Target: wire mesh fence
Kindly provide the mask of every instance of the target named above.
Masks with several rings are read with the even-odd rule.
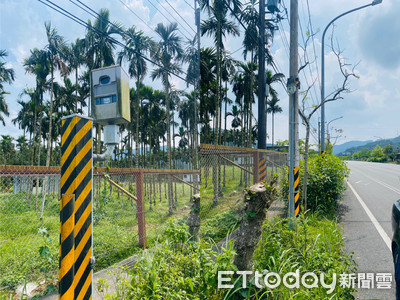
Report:
[[[240,211],[242,207],[243,190],[260,181],[268,181],[273,174],[283,177],[283,168],[286,164],[287,160],[287,153],[283,152],[262,150],[256,149],[216,145],[201,144],[200,152],[201,160],[201,211],[200,216],[202,225],[200,231],[202,237],[208,237],[218,241],[226,235],[227,231],[235,228],[240,218]]]
[[[283,175],[283,167],[286,163],[286,153],[234,147],[206,145],[202,144],[200,150],[201,170],[182,169],[176,170],[97,167],[93,169],[92,189],[93,251],[96,260],[95,271],[105,268],[136,253],[145,246],[150,247],[162,237],[171,216],[183,224],[188,224],[192,233],[200,230],[200,237],[217,241],[223,239],[238,223],[243,202],[243,190],[265,177],[267,181],[273,174]],[[1,287],[15,288],[23,279],[29,282],[52,281],[56,286],[59,261],[60,208],[60,167],[7,166],[3,164],[0,168],[0,281]],[[201,201],[194,201],[201,193]]]
[[[199,179],[199,171],[191,170],[171,170],[112,168],[93,168],[93,253],[96,258],[95,271],[105,268],[139,251],[142,241],[150,247],[161,235],[170,216],[187,221],[190,210],[190,201],[193,195],[198,192]],[[38,282],[45,280],[53,280],[56,285],[58,269],[60,222],[60,167],[0,166],[0,283],[2,287],[15,288],[22,280]]]

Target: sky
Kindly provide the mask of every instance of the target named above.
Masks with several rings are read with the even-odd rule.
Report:
[[[54,11],[38,1],[34,0],[0,0],[0,49],[4,49],[8,52],[7,65],[15,70],[16,80],[12,85],[4,88],[12,94],[6,96],[6,101],[9,107],[10,117],[5,117],[6,127],[0,125],[0,134],[8,134],[16,138],[23,133],[10,122],[16,117],[19,107],[16,100],[21,99],[20,93],[25,87],[35,87],[35,77],[26,73],[22,61],[30,55],[30,50],[34,48],[42,49],[47,45],[47,41],[44,23],[50,21],[52,26],[56,28],[59,34],[64,37],[67,43],[75,42],[76,38],[83,38],[86,32],[85,28],[66,17]],[[157,35],[153,30],[160,21],[166,25],[171,21],[178,22],[179,34],[184,42],[189,38],[193,39],[194,33],[191,28],[195,28],[194,19],[193,0],[169,0],[168,2],[160,0],[118,0],[106,1],[82,0],[82,2],[97,12],[102,8],[107,8],[110,12],[110,20],[120,23],[126,28],[133,26],[143,31],[145,35],[152,37],[155,41],[159,40]],[[95,18],[68,0],[52,1],[85,21],[89,19],[93,22]],[[173,76],[171,80],[174,88],[189,91],[184,81]],[[148,75],[144,83],[151,86],[155,89],[163,89],[161,82],[157,80],[153,82]],[[130,87],[135,86],[135,81],[131,78]],[[73,72],[70,77],[74,83],[75,76]],[[61,81],[60,77],[56,75],[56,80]],[[127,65],[123,64],[124,68],[127,72]],[[171,7],[171,6],[180,14],[178,15]],[[151,73],[151,66],[147,73]],[[186,66],[182,67],[186,72]],[[22,98],[25,102],[28,98]]]
[[[393,0],[383,0],[382,4],[362,9],[338,19],[334,24],[333,38],[335,45],[339,45],[342,52],[341,58],[345,60],[351,70],[355,65],[355,72],[360,79],[351,79],[348,86],[351,92],[342,94],[343,99],[326,104],[325,109],[326,122],[331,122],[329,127],[332,137],[338,128],[343,131],[336,144],[340,144],[353,140],[373,140],[396,137],[400,135],[400,125],[397,121],[400,107],[400,86],[397,82],[400,77],[400,42],[398,38],[400,31],[400,20],[398,16],[400,9],[400,2]],[[304,65],[304,42],[307,38],[307,31],[314,33],[314,39],[308,43],[306,50],[307,56],[310,63],[300,74],[301,90],[305,90],[315,81],[314,87],[309,94],[306,107],[311,108],[320,101],[321,53],[322,32],[329,22],[337,16],[349,10],[368,4],[372,1],[356,0],[299,0],[299,66]],[[289,38],[289,20],[285,19],[278,23],[279,29],[275,34],[271,47],[274,58],[279,70],[288,78],[289,70],[289,58],[287,42]],[[330,48],[330,38],[332,31],[328,30],[325,39],[325,94],[329,95],[343,82],[337,59]],[[288,140],[288,109],[289,97],[282,86],[278,84],[276,88],[280,99],[279,105],[283,108],[283,113],[275,115],[275,140]],[[226,47],[236,59],[242,59],[242,50],[235,52],[242,47],[242,38],[228,37],[224,42]],[[316,113],[311,121],[313,128],[317,130],[320,113]],[[268,116],[268,143],[271,143],[271,116]],[[300,138],[305,138],[304,126],[300,123]],[[317,132],[311,135],[311,143],[317,144]],[[211,39],[202,39],[202,45],[212,45]],[[290,0],[282,0],[289,13]],[[257,116],[256,104],[253,112]],[[299,99],[300,104],[303,97],[301,93]],[[309,5],[310,15],[308,14],[307,1]],[[311,18],[312,32],[309,24]],[[283,11],[282,15],[287,17]]]
[[[396,137],[400,135],[400,125],[397,121],[400,108],[400,86],[397,81],[400,76],[400,20],[397,15],[400,10],[400,1],[392,0],[383,0],[382,4],[363,9],[345,16],[334,23],[333,41],[342,51],[341,58],[345,60],[350,69],[355,66],[355,71],[360,79],[351,79],[349,83],[350,93],[343,94],[343,99],[326,104],[326,122],[337,119],[331,122],[329,128],[332,134],[337,128],[343,130],[342,136],[337,140],[337,145],[352,140],[372,140]],[[17,115],[19,94],[25,87],[34,87],[34,77],[25,73],[22,62],[34,47],[42,48],[47,44],[44,26],[44,21],[49,21],[68,42],[73,42],[78,37],[83,37],[86,29],[48,8],[38,1],[26,0],[0,0],[0,48],[8,51],[8,66],[14,68],[17,77],[13,85],[5,88],[12,94],[5,96],[10,109],[10,117],[6,119],[6,127],[0,126],[0,134],[9,134],[15,137],[22,133],[9,122]],[[300,65],[304,64],[304,56],[309,64],[300,74],[301,90],[305,90],[314,81],[315,83],[305,104],[309,108],[320,101],[321,49],[322,32],[327,24],[338,15],[351,9],[371,3],[363,0],[299,0],[299,41]],[[172,9],[169,4],[173,6],[191,27],[194,28],[193,0],[140,0],[116,0],[104,1],[84,0],[83,2],[97,11],[101,8],[109,8],[111,21],[117,21],[127,27],[134,25],[148,35],[155,37],[155,33],[150,29],[160,22],[168,23],[162,12],[168,19],[173,20],[169,13],[178,21],[182,36],[193,36],[194,32],[189,27]],[[278,23],[279,29],[275,34],[271,48],[279,72],[289,76],[289,55],[286,41],[289,41],[289,20],[285,19]],[[337,59],[330,48],[330,37],[333,31],[329,30],[325,40],[325,95],[332,93],[342,81]],[[283,113],[275,115],[275,140],[288,140],[288,96],[281,85],[276,85],[280,100],[279,104],[283,109]],[[232,52],[235,58],[243,60],[241,46],[242,38],[228,36],[224,42],[227,49]],[[86,21],[94,18],[74,5],[69,0],[59,0],[58,4]],[[303,50],[307,32],[313,32],[315,37],[308,42],[305,57]],[[185,89],[187,84],[174,77],[173,82],[176,88]],[[209,38],[203,37],[201,41],[203,47],[214,45]],[[316,130],[320,113],[316,113],[312,119],[312,126]],[[146,79],[145,83],[160,89],[161,83]],[[300,138],[305,138],[304,126],[300,123]],[[271,117],[268,116],[268,133],[271,137]],[[282,0],[282,8],[284,4],[289,10],[290,0]],[[123,3],[140,16],[141,20],[125,7]],[[311,143],[316,143],[317,134],[313,133]],[[202,12],[202,20],[208,17]],[[253,114],[257,116],[256,104]],[[302,93],[298,100],[302,101]]]

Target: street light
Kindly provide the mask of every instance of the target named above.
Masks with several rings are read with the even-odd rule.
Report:
[[[325,105],[323,101],[325,100],[325,77],[324,70],[325,72],[324,51],[324,40],[327,30],[331,24],[341,17],[356,11],[367,7],[376,5],[382,3],[382,0],[374,0],[372,3],[350,10],[338,16],[328,23],[323,32],[322,38],[321,61],[321,152],[323,153],[325,150]]]

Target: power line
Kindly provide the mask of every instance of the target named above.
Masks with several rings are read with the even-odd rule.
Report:
[[[73,14],[49,0],[43,0],[49,3],[46,3],[41,0],[36,0],[38,1],[59,13],[67,17],[80,25],[81,25],[85,27],[89,30],[91,30],[101,35],[102,33],[98,30]],[[108,37],[109,40],[122,47],[130,50],[136,53],[144,59],[149,62],[163,69],[169,73],[190,84],[193,84],[184,78],[168,69],[156,62],[151,59],[148,58],[139,52],[133,49],[128,47],[124,44],[117,40],[111,37]],[[110,22],[111,21],[106,20],[110,24],[115,25]],[[181,72],[186,75],[188,75],[184,72]],[[96,15],[101,16],[96,13]]]
[[[243,46],[238,49],[232,52],[231,55],[235,54],[236,53],[245,47]]]
[[[280,34],[282,39],[282,43],[284,47],[286,54],[288,58],[290,57],[289,50],[289,45],[286,35],[286,33],[283,28],[283,25],[280,19],[279,23],[280,22],[281,27],[278,27],[279,29]]]
[[[167,3],[175,12],[187,25],[196,35],[196,31],[192,28],[190,24],[188,24],[186,20],[180,15],[178,11],[176,11],[176,9],[170,4],[168,0],[165,0]]]
[[[147,22],[146,22],[137,14],[127,5],[121,0],[119,0],[121,4],[122,4],[133,14],[143,22],[151,31],[155,32],[155,30],[148,25]],[[78,1],[80,0],[76,0]]]
[[[195,8],[185,0],[184,1],[185,3],[194,10],[195,10]],[[196,1],[197,0],[195,0],[195,1]]]
[[[192,33],[187,30],[186,27],[183,26],[182,23],[179,22],[175,17],[176,16],[173,16],[171,12],[165,8],[159,0],[156,0],[160,7],[161,7],[171,16],[174,21],[182,27],[185,31],[185,32],[189,34],[190,37]],[[190,26],[189,24],[190,29],[192,29],[194,31]],[[186,36],[184,37],[188,39]],[[170,20],[169,22],[171,22]],[[196,35],[196,32],[195,33]]]
[[[164,17],[169,23],[173,23],[153,4],[151,0],[148,0],[149,3]],[[192,40],[189,38],[188,38],[178,27],[178,31],[188,40]],[[159,4],[158,0],[157,1]]]
[[[302,39],[304,44],[304,53],[306,60],[307,58],[309,73],[310,71],[310,77],[313,78],[312,70],[311,69],[311,64],[308,62],[310,61],[309,58],[307,51],[307,47],[305,37],[304,39],[304,34],[300,19],[299,17],[299,23],[301,30]],[[313,89],[315,98],[313,99],[313,103],[317,105],[319,97],[318,96],[315,85],[313,85],[312,91]],[[309,85],[307,79],[307,77],[305,76],[307,84],[308,87]],[[315,63],[317,60],[315,55],[314,60]],[[304,12],[304,5],[302,6],[303,10],[303,14]],[[309,37],[312,38],[312,35]],[[313,41],[314,43],[314,38]],[[304,63],[306,63],[305,61]],[[318,78],[319,80],[319,77]]]
[[[311,18],[309,3],[309,1],[307,0],[307,4],[308,14],[309,22],[312,36],[314,33]],[[319,71],[318,61],[316,60],[317,73],[318,77],[318,81],[320,89],[321,89],[321,85]],[[312,41],[313,47],[313,49],[315,58],[317,58],[317,56],[315,48],[315,44],[314,37]]]
[[[310,92],[310,97],[313,103],[314,104],[318,103],[316,102],[318,98],[315,88],[313,85],[314,97],[312,92]],[[299,57],[301,65],[303,65],[309,62],[309,59],[306,47],[306,44],[304,50],[304,55],[306,59],[303,64],[302,59],[303,58]],[[305,40],[301,22],[299,17],[299,23],[303,42],[305,45]],[[288,14],[286,6],[284,2],[283,1],[283,5],[286,15],[289,25],[290,27],[290,23]],[[306,82],[306,85],[309,86],[307,75],[305,74],[305,70],[303,69],[304,78]],[[309,68],[311,78],[313,77],[312,74],[311,65],[308,63],[308,70]],[[282,29],[284,37],[284,43],[286,40],[286,44],[288,44],[285,32]],[[281,21],[280,23],[283,28],[283,25]]]
[[[240,24],[245,30],[247,29],[245,25],[244,25],[240,19],[229,5],[226,0],[224,0],[225,3],[233,16],[237,19]],[[273,60],[271,61],[271,65],[276,73],[281,73]],[[286,86],[282,81],[283,80],[279,80],[279,81],[282,85],[284,87],[285,91],[287,91],[287,87]],[[257,43],[257,40],[251,33],[250,36],[253,40],[253,41]]]

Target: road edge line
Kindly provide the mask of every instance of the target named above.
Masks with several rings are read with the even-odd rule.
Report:
[[[350,183],[350,182],[347,181],[347,183],[350,188],[363,208],[366,213],[378,232],[381,237],[391,252],[391,240],[387,234],[369,209],[365,203]]]

